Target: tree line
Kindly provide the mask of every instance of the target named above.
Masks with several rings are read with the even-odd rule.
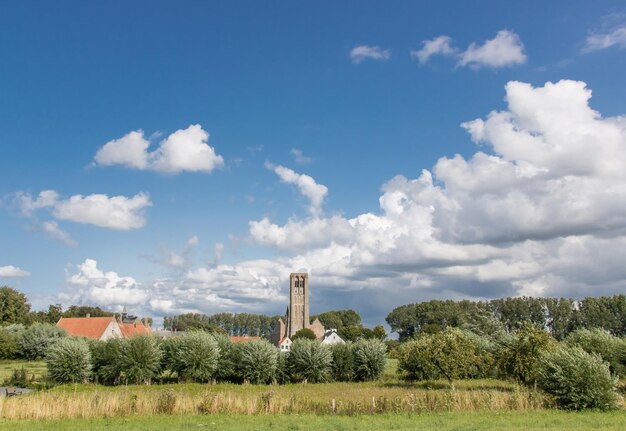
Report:
[[[468,329],[478,333],[488,333],[502,329],[510,333],[519,328],[525,321],[548,331],[556,340],[562,340],[569,334],[581,328],[599,328],[607,331],[612,335],[621,337],[626,336],[626,295],[616,295],[609,297],[588,297],[578,301],[565,298],[552,298],[522,297],[498,299],[486,301],[469,301],[436,300],[404,305],[396,308],[388,314],[386,320],[392,331],[397,332],[401,342],[408,340],[421,332],[433,333],[449,327]]]

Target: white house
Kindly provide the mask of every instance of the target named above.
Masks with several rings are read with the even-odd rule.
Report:
[[[326,331],[325,331],[323,339],[321,343],[323,345],[345,344],[345,341],[337,334],[337,330],[335,329],[330,329]]]
[[[288,337],[284,337],[279,343],[277,347],[283,353],[285,353],[290,352],[292,344],[292,340]]]

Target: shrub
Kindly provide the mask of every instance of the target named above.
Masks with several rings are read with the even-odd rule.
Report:
[[[293,341],[302,338],[304,339],[315,340],[317,339],[317,337],[313,331],[308,328],[304,328],[299,330],[291,337],[292,342]]]
[[[122,346],[125,340],[117,338],[111,338],[105,341],[93,340],[89,341],[89,346],[91,354],[92,360],[94,380],[100,383],[107,384],[115,384],[119,383],[122,375]]]
[[[49,375],[56,383],[66,383],[85,382],[90,378],[92,366],[90,349],[85,339],[72,337],[60,340],[50,347],[46,356],[46,363]]]
[[[183,335],[179,336],[172,336],[159,341],[159,347],[162,353],[161,360],[161,368],[177,374],[179,378],[182,373],[182,365],[178,359],[178,354],[182,341]]]
[[[554,349],[542,355],[539,364],[537,376],[537,382],[542,389],[555,397],[558,404],[561,408],[572,410],[579,410],[587,408],[594,408],[604,410],[617,408],[620,398],[616,391],[617,378],[612,376],[607,363],[603,362],[602,358],[596,354],[589,354],[579,347],[566,347]]]
[[[279,352],[277,359],[277,365],[276,369],[275,378],[276,382],[280,384],[285,384],[290,381],[290,377],[288,365],[288,359],[289,353],[287,352],[283,353]]]
[[[17,342],[16,337],[9,332],[3,329],[0,329],[0,359],[17,359],[19,352],[19,346]]]
[[[155,407],[156,413],[161,414],[171,414],[174,412],[176,405],[176,392],[170,389],[161,392],[157,398],[157,402]]]
[[[121,344],[120,359],[119,365],[123,371],[123,375],[130,383],[142,383],[149,384],[152,378],[159,373],[162,354],[154,337],[150,336],[135,336],[128,339],[123,340]]]
[[[298,339],[293,342],[288,358],[288,366],[291,378],[295,381],[300,382],[304,381],[314,383],[328,380],[331,370],[332,356],[330,350],[316,341],[305,339]]]
[[[416,339],[407,343],[399,349],[399,368],[409,380],[444,378],[451,384],[455,379],[472,376],[476,371],[481,359],[477,352],[477,348],[471,338],[458,329],[449,327],[440,332],[432,334],[422,334]]]
[[[241,345],[240,356],[238,367],[238,373],[242,379],[246,380],[253,384],[265,384],[270,382],[275,378],[278,362],[278,356],[280,353],[272,344],[265,340],[254,340]]]
[[[353,366],[355,379],[361,381],[369,381],[378,379],[382,374],[385,368],[386,362],[386,346],[383,341],[376,339],[361,339],[356,342],[352,348],[353,358]]]
[[[554,349],[556,346],[556,341],[544,330],[535,326],[528,322],[524,322],[513,338],[508,341],[497,353],[498,359],[498,366],[502,374],[506,376],[512,377],[522,382],[530,383],[536,381],[539,357],[544,353]]]
[[[18,332],[17,341],[20,347],[21,355],[24,359],[33,360],[43,359],[45,357],[49,347],[59,340],[67,335],[65,331],[51,324],[36,323],[22,331]]]
[[[330,346],[332,357],[332,376],[335,381],[350,381],[354,378],[352,345],[349,343],[338,343]]]
[[[589,353],[596,353],[609,363],[611,372],[623,376],[626,374],[626,341],[612,335],[601,329],[595,328],[593,329],[579,329],[569,334],[566,339],[566,343],[571,346],[578,346]]]
[[[211,335],[205,332],[193,332],[183,336],[178,344],[177,359],[180,373],[179,377],[198,382],[208,382],[213,376],[218,364],[218,360],[220,352],[218,345]]]

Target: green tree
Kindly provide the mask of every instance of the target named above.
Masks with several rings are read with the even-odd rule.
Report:
[[[162,353],[155,338],[151,336],[135,336],[124,340],[121,346],[120,365],[123,371],[123,375],[129,382],[138,384],[142,383],[146,384],[150,384],[152,379],[160,372],[161,360]]]
[[[231,340],[230,337],[224,334],[215,334],[214,337],[220,350],[219,358],[215,376],[218,381],[237,381],[236,366],[239,362],[240,358],[239,352]]]
[[[523,322],[510,341],[499,350],[498,355],[498,364],[501,371],[506,375],[526,383],[536,382],[538,363],[541,355],[556,346],[555,340],[544,330],[528,322]]]
[[[26,296],[22,293],[14,289],[7,286],[2,286],[0,289],[0,324],[5,325],[16,323],[28,323],[29,314],[30,312],[30,305],[27,300]]]
[[[89,343],[93,367],[92,371],[95,379],[98,382],[104,384],[117,384],[121,381],[123,373],[123,360],[122,362],[124,339],[117,338],[111,338],[105,341],[90,340]]]
[[[385,368],[386,362],[386,345],[379,339],[373,338],[371,339],[362,339],[357,341],[352,348],[353,358],[353,367],[355,379],[361,381],[370,381],[377,380],[382,374]]]
[[[616,391],[617,377],[612,376],[608,366],[599,355],[586,353],[581,347],[576,347],[561,346],[543,354],[538,364],[538,384],[545,391],[554,396],[558,404],[562,408],[570,410],[595,409],[607,410],[618,408],[621,403],[620,397]]]
[[[611,372],[622,376],[626,375],[626,340],[613,336],[603,329],[595,328],[591,329],[579,329],[569,334],[566,339],[566,343],[571,346],[578,346],[589,353],[594,353],[600,355],[603,359],[609,363]]]
[[[346,382],[352,380],[354,376],[354,369],[352,349],[352,344],[348,342],[346,343],[338,343],[330,346],[330,350],[332,355],[332,374],[333,380]]]
[[[209,333],[197,331],[183,336],[178,344],[177,360],[180,364],[179,370],[180,372],[179,376],[186,380],[198,382],[207,382],[212,379],[217,367],[220,353],[218,343]]]
[[[91,374],[92,365],[90,349],[85,339],[73,337],[68,337],[57,342],[49,348],[46,357],[46,363],[49,375],[56,383],[64,383],[87,382]]]
[[[423,334],[402,346],[399,353],[399,369],[406,374],[407,379],[425,379],[443,377],[453,386],[453,380],[472,375],[480,365],[481,359],[476,347],[471,338],[456,328],[446,328],[442,332],[434,334]]]
[[[313,319],[318,318],[324,327],[328,329],[336,329],[338,332],[346,326],[359,326],[361,323],[361,316],[354,310],[349,309],[347,310],[335,310],[322,313],[318,315],[311,316],[312,321]]]
[[[302,339],[316,340],[317,338],[315,334],[311,329],[307,328],[304,328],[299,330],[291,337],[292,341],[297,339],[304,338]]]
[[[17,340],[20,347],[20,354],[24,359],[33,360],[37,360],[45,358],[47,352],[50,346],[62,338],[67,336],[66,331],[51,324],[36,323],[18,333]]]
[[[241,350],[240,361],[238,365],[238,370],[241,378],[253,384],[265,384],[271,382],[276,376],[280,352],[271,344],[265,340],[253,340],[242,344]]]
[[[19,352],[19,346],[15,337],[8,331],[0,327],[0,360],[13,359],[17,359]]]
[[[307,382],[314,383],[327,381],[330,377],[332,360],[332,355],[329,349],[316,341],[301,338],[294,341],[291,347],[291,350],[287,359],[291,377],[295,382]]]

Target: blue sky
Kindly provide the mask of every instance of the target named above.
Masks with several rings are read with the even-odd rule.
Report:
[[[331,2],[19,2],[0,5],[0,166],[0,282],[25,291],[37,309],[53,302],[94,304],[109,308],[129,307],[154,316],[183,312],[249,311],[279,313],[285,309],[288,271],[310,270],[314,311],[353,307],[371,324],[378,324],[395,305],[433,298],[481,298],[523,294],[579,296],[624,292],[626,274],[611,257],[625,248],[626,214],[618,202],[623,192],[620,161],[626,142],[621,116],[626,115],[626,10],[613,2]],[[428,190],[414,190],[424,168],[433,174]],[[545,145],[534,146],[524,141],[523,134],[542,138]],[[511,125],[518,135],[500,135],[501,122]],[[499,122],[487,120],[491,111],[510,113]],[[504,165],[513,170],[510,182],[505,172],[488,177]],[[474,127],[460,125],[482,118],[485,130]],[[123,138],[137,131],[135,144]]]

